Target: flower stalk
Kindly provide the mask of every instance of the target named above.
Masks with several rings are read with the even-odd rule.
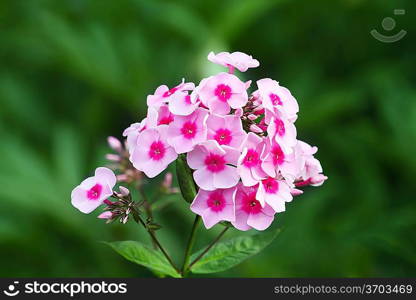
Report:
[[[201,254],[190,263],[185,272],[185,273],[189,272],[194,264],[196,263],[205,256],[208,252],[222,237],[227,231],[230,227],[225,227],[220,233],[205,249]]]
[[[191,231],[191,232],[187,245],[184,256],[184,259],[181,273],[184,278],[187,274],[187,270],[190,268],[188,266],[193,247],[195,243],[196,237],[196,233],[199,225],[201,221],[201,217],[198,215],[196,215]]]
[[[161,244],[155,235],[153,230],[150,229],[142,219],[139,214],[136,210],[132,210],[132,214],[134,219],[137,223],[142,225],[147,231],[152,239],[152,240],[162,253],[165,257],[171,266],[175,269],[178,274],[181,274],[180,270],[178,269],[170,256]]]

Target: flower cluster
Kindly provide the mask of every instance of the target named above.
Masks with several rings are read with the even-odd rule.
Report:
[[[294,196],[303,193],[297,188],[306,185],[319,186],[328,178],[322,174],[321,164],[314,156],[318,149],[298,140],[295,123],[299,109],[298,103],[289,90],[270,78],[260,79],[251,93],[247,92],[252,86],[252,81],[243,81],[233,73],[236,69],[242,72],[260,65],[257,60],[242,52],[211,54],[207,56],[211,62],[224,66],[229,70],[201,80],[198,85],[184,80],[177,86],[170,88],[165,85],[159,86],[152,95],[147,96],[148,115],[141,122],[130,125],[122,134],[126,139],[126,148],[115,138],[109,137],[109,145],[118,153],[106,155],[113,163],[113,169],[121,171],[117,178],[109,168],[98,168],[94,176],[83,181],[72,193],[72,204],[84,213],[88,213],[105,202],[107,211],[99,217],[109,219],[119,218],[123,222],[127,222],[130,199],[126,191],[118,196],[119,201],[114,204],[105,199],[118,194],[112,192],[117,181],[140,184],[143,172],[149,179],[157,176],[181,155],[185,156],[199,190],[190,207],[193,212],[201,216],[207,229],[222,221],[228,222],[240,230],[263,230],[269,227],[277,213],[285,211],[286,202],[291,202]],[[162,185],[167,193],[178,192],[171,186],[172,178],[168,172]]]
[[[298,140],[295,124],[299,108],[296,100],[288,89],[280,85],[277,81],[267,78],[256,81],[256,89],[250,93],[251,81],[243,81],[234,74],[235,68],[244,73],[247,69],[259,66],[259,62],[250,56],[240,52],[215,54],[211,52],[207,57],[210,61],[228,68],[228,72],[224,72],[202,79],[198,85],[184,80],[177,86],[170,88],[165,85],[159,86],[152,95],[147,96],[148,115],[139,123],[134,123],[124,131],[132,165],[148,177],[153,178],[166,169],[168,165],[177,159],[178,155],[186,155],[187,164],[193,171],[193,179],[200,189],[191,206],[193,212],[202,216],[205,226],[210,228],[221,221],[227,221],[240,230],[256,229],[264,230],[271,224],[276,213],[284,212],[286,202],[292,201],[293,196],[303,192],[296,187],[308,185],[319,186],[326,180],[320,162],[313,156],[318,149]]]

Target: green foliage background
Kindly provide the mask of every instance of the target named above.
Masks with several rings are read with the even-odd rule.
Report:
[[[195,82],[218,70],[205,59],[209,51],[241,51],[249,53],[261,61],[261,67],[245,74],[246,78],[272,77],[291,89],[301,108],[297,125],[300,138],[320,147],[318,156],[329,179],[323,187],[309,190],[289,205],[287,212],[277,216],[274,226],[285,229],[265,251],[237,267],[215,276],[255,277],[281,276],[416,276],[416,204],[415,200],[416,156],[416,58],[414,1],[308,0],[162,1],[129,0],[115,1],[61,0],[1,0],[0,8],[0,276],[154,276],[150,272],[125,260],[99,241],[136,240],[149,241],[144,232],[132,223],[107,225],[93,216],[84,215],[70,206],[71,189],[105,160],[107,134],[119,137],[124,128],[143,117],[146,96],[161,84],[176,85],[182,77]],[[193,217],[184,201],[178,200],[156,217],[165,228],[159,232],[161,239],[179,260]],[[404,8],[408,14],[396,17],[397,25],[394,33],[401,29],[409,31],[405,39],[393,44],[384,44],[372,38],[368,32],[374,28],[385,34],[380,24],[383,17],[392,16],[394,8]],[[198,249],[219,231],[214,229],[204,233],[197,246]]]

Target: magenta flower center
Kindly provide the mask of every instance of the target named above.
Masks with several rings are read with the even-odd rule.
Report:
[[[173,88],[172,88],[164,93],[163,96],[165,98],[170,96],[175,93],[178,89],[179,88],[175,87]]]
[[[276,129],[277,134],[282,137],[283,136],[285,135],[285,127],[283,121],[280,119],[275,119],[275,123]]]
[[[157,161],[163,158],[165,154],[166,148],[165,150],[165,145],[160,141],[156,141],[151,144],[151,145],[148,153],[150,158]]]
[[[269,96],[271,101],[273,105],[281,105],[283,104],[280,97],[277,95],[273,93],[272,92]]]
[[[242,201],[242,210],[247,213],[250,214],[257,214],[261,212],[262,208],[260,203],[257,199],[256,201],[256,194],[255,192],[251,192],[251,193],[244,195]]]
[[[262,181],[262,183],[265,189],[266,193],[270,194],[274,194],[278,191],[279,187],[279,183],[274,179],[269,177],[269,178],[266,179]]]
[[[207,204],[210,209],[215,212],[218,212],[223,210],[226,205],[226,201],[225,201],[224,197],[221,192],[217,191],[212,193],[211,193],[208,199],[207,200]]]
[[[231,131],[225,128],[222,128],[217,130],[215,135],[214,138],[220,145],[229,145],[232,139]]]
[[[159,120],[158,125],[169,125],[172,121],[173,123],[174,119],[173,115],[169,113],[168,115],[164,116]]]
[[[186,95],[184,98],[185,103],[189,105],[191,104],[191,99],[190,95]]]
[[[97,183],[87,191],[87,198],[91,200],[96,200],[100,197],[102,190],[102,185],[101,185]]]
[[[211,154],[207,155],[204,162],[208,170],[214,173],[220,172],[223,170],[224,170],[226,163],[225,159],[221,156],[216,154],[210,153]]]
[[[230,99],[232,92],[231,88],[227,85],[223,84],[219,84],[216,88],[214,92],[215,96],[221,101],[225,102]]]
[[[183,136],[187,139],[191,139],[194,138],[197,132],[197,127],[195,123],[193,122],[188,122],[184,123],[181,129],[181,132]]]
[[[244,159],[243,160],[243,165],[249,168],[251,168],[257,166],[260,162],[259,155],[256,151],[255,149],[249,149]]]
[[[276,167],[276,165],[281,165],[284,161],[285,156],[280,146],[279,145],[275,145],[272,149],[271,154],[272,152],[273,163]]]

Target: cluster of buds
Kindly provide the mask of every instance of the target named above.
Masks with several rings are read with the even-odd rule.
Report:
[[[120,220],[120,223],[125,224],[128,222],[130,215],[135,215],[140,213],[140,208],[143,204],[143,201],[139,202],[133,201],[130,193],[128,189],[120,185],[119,190],[120,192],[118,193],[114,191],[112,197],[116,201],[111,201],[107,199],[102,202],[105,204],[104,212],[99,215],[98,218],[107,220],[106,223],[110,223],[116,220]]]
[[[116,154],[112,153],[106,154],[106,158],[110,163],[109,168],[118,173],[117,178],[117,182],[124,182],[128,184],[135,184],[137,188],[142,184],[143,178],[143,173],[135,168],[134,168],[129,159],[129,152],[126,144],[123,145],[118,139],[112,136],[108,136],[107,140],[109,147],[116,152]]]

